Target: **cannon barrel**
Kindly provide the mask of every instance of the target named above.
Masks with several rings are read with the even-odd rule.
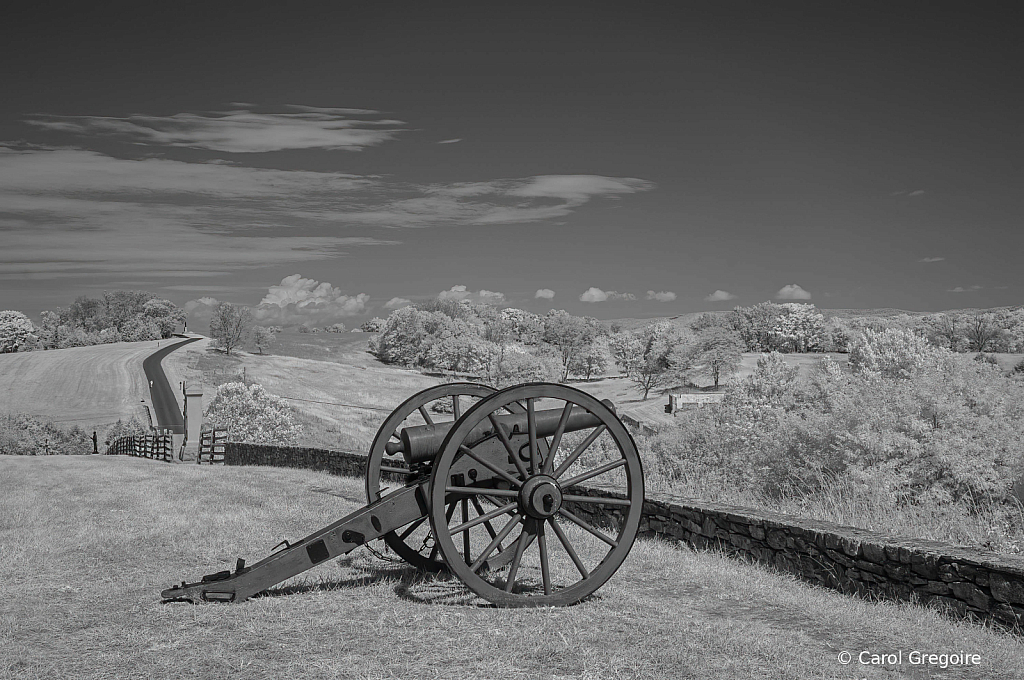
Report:
[[[391,454],[401,452],[408,464],[432,461],[440,450],[446,436],[457,421],[427,425],[407,427],[402,430],[400,436],[401,442],[389,443],[386,447],[387,452]],[[535,412],[537,438],[552,436],[555,432],[562,415],[562,409],[546,409]],[[571,412],[564,431],[571,432],[596,427],[602,422],[599,418],[579,406],[575,406]],[[497,415],[495,419],[504,427],[507,434],[527,433],[528,423],[526,413]],[[464,440],[465,445],[471,445],[494,434],[494,428],[488,418],[475,427]],[[603,403],[614,412],[614,405],[607,399]]]

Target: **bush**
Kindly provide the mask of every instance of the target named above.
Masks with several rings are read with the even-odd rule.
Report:
[[[21,414],[0,415],[0,453],[16,455],[74,455],[91,454],[93,450],[91,435],[76,425],[69,428],[64,428],[48,420]]]
[[[105,443],[109,446],[118,438],[129,436],[142,436],[150,433],[150,429],[139,420],[136,416],[132,415],[127,421],[119,419],[105,431],[104,439]]]
[[[212,427],[227,428],[229,440],[265,444],[288,444],[301,433],[301,427],[294,422],[291,410],[281,398],[270,394],[259,384],[248,385],[238,382],[221,384],[208,408],[205,420]]]

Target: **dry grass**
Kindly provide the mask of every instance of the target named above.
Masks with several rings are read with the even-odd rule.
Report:
[[[458,582],[422,577],[408,569],[374,560],[363,551],[321,566],[263,597],[238,605],[160,604],[160,588],[232,565],[236,556],[258,559],[282,538],[295,539],[362,504],[362,481],[297,470],[185,466],[121,457],[0,458],[0,573],[4,574],[0,616],[0,678],[198,677],[203,678],[773,678],[1024,678],[1021,639],[975,625],[949,621],[934,611],[910,605],[870,603],[814,588],[753,566],[652,541],[640,541],[618,573],[593,598],[575,607],[534,610],[501,610],[480,606]],[[937,653],[962,650],[982,656],[981,667],[946,671],[896,667],[840,666],[838,652],[915,650]]]
[[[91,427],[108,425],[120,419],[140,414],[140,403],[149,400],[149,387],[142,368],[143,359],[171,340],[112,344],[24,353],[0,354],[0,413],[22,413],[49,418],[57,422]]]

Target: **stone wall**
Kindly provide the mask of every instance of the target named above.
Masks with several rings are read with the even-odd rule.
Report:
[[[792,574],[817,585],[864,596],[937,603],[959,617],[991,619],[1010,626],[1024,626],[1024,558],[961,548],[940,542],[899,537],[778,513],[659,494],[646,497],[640,531],[682,542],[697,549],[712,548]],[[364,477],[366,456],[359,453],[235,443],[226,444],[225,463],[229,465],[263,465],[320,470],[343,476]],[[621,506],[566,503],[571,511],[594,524],[608,524],[621,515]],[[617,496],[599,488],[575,487],[574,493],[597,497]]]

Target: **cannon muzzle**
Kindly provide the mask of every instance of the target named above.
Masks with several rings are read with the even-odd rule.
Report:
[[[400,435],[401,442],[388,443],[385,450],[390,454],[401,452],[409,465],[432,461],[440,450],[445,438],[455,423],[455,421],[403,428]],[[536,437],[540,438],[552,436],[555,432],[562,415],[562,409],[548,409],[535,412],[537,433]],[[574,406],[566,423],[565,432],[571,432],[596,427],[602,422],[598,417],[578,406]],[[528,422],[526,413],[497,415],[495,419],[504,429],[509,436],[527,432]],[[464,445],[470,446],[495,434],[493,425],[489,420],[485,420],[470,432],[464,441]],[[614,412],[614,405],[608,399],[601,402]]]

